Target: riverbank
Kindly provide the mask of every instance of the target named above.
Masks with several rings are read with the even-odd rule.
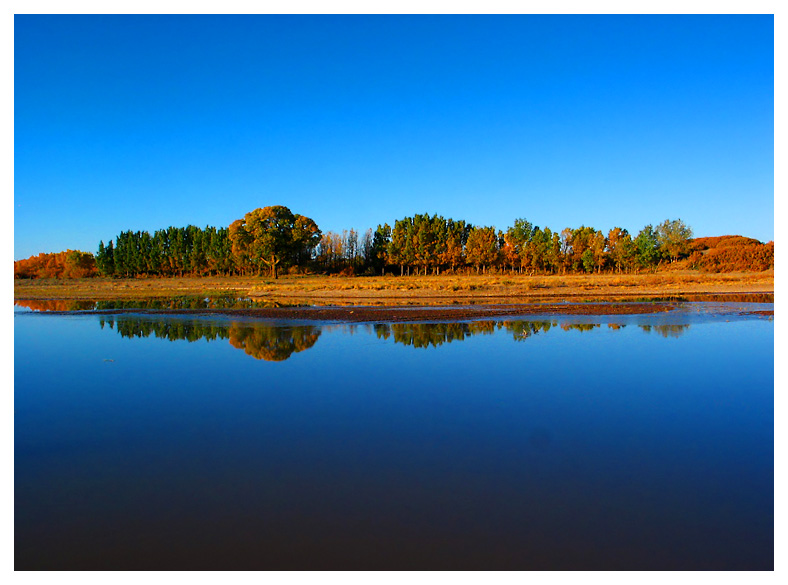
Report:
[[[593,299],[633,299],[671,297],[691,295],[773,293],[774,289],[774,270],[760,273],[736,273],[714,274],[691,271],[681,271],[628,275],[553,275],[545,276],[503,275],[339,277],[319,276],[285,276],[276,280],[263,277],[200,277],[113,279],[14,280],[14,299],[113,300],[145,299],[184,296],[232,296],[285,304],[390,306],[415,304],[433,306],[452,304],[513,304],[546,301],[556,302]]]

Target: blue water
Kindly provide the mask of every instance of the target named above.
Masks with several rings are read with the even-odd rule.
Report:
[[[15,314],[15,569],[556,569],[773,570],[774,324],[767,318],[686,311],[680,314],[615,317],[546,317],[542,319],[444,324],[353,325],[246,321],[194,316]]]

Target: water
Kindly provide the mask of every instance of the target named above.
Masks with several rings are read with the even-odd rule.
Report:
[[[552,569],[773,570],[774,432],[773,321],[765,317],[702,309],[690,303],[684,311],[646,316],[568,317],[433,324],[356,325],[246,321],[204,316],[15,314],[15,569]]]

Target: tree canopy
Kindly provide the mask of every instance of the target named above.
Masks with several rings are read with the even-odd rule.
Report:
[[[289,264],[296,264],[311,257],[312,252],[320,241],[321,233],[316,223],[310,218],[292,213],[286,206],[271,206],[256,209],[248,213],[242,218],[231,223],[229,227],[229,237],[232,244],[232,253],[240,263],[249,263],[261,272],[264,265],[269,267],[273,278],[278,278],[277,268],[280,263]]]
[[[150,232],[126,230],[105,245],[101,240],[95,258],[89,253],[71,251],[40,255],[15,262],[15,278],[64,278],[98,275],[120,277],[148,276],[253,275],[269,274],[276,279],[282,271],[330,273],[344,276],[386,274],[398,269],[400,275],[452,272],[515,272],[531,274],[600,273],[606,271],[625,273],[652,270],[687,259],[681,266],[709,271],[764,270],[774,266],[774,245],[738,236],[723,236],[725,246],[714,244],[715,238],[692,239],[692,229],[679,219],[644,226],[637,234],[616,226],[606,233],[590,226],[566,227],[560,231],[538,226],[521,217],[505,230],[479,226],[434,214],[415,214],[362,231],[322,232],[311,218],[296,214],[283,205],[254,209],[226,227],[171,227]]]

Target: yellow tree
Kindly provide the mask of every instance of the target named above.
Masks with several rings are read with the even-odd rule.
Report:
[[[475,265],[478,273],[480,267],[486,273],[486,266],[493,264],[498,259],[498,238],[494,227],[480,227],[471,229],[466,244],[466,257],[469,262]]]

